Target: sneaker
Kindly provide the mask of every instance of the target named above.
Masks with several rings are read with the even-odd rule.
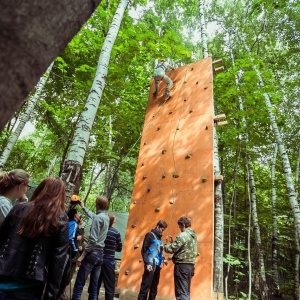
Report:
[[[171,96],[167,90],[166,90],[163,95],[166,96],[170,97]]]

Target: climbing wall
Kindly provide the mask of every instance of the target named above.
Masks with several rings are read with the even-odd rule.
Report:
[[[214,225],[213,220],[214,179],[213,168],[213,87],[212,82],[213,72],[212,61],[210,57],[182,67],[168,73],[169,77],[175,82],[170,92],[172,96],[168,101],[163,94],[165,83],[160,84],[159,94],[156,98],[152,95],[155,89],[152,80],[140,148],[129,215],[118,283],[118,288],[120,292],[120,299],[136,299],[139,291],[143,269],[143,262],[141,258],[141,248],[145,234],[154,227],[160,219],[165,220],[169,225],[163,236],[164,243],[167,235],[171,235],[175,238],[180,232],[176,221],[184,215],[191,219],[192,227],[198,235],[198,255],[195,268],[195,275],[192,280],[191,295],[191,300],[207,300],[212,299],[213,234]],[[162,268],[157,299],[174,299],[173,266],[171,255],[165,254],[170,263]]]

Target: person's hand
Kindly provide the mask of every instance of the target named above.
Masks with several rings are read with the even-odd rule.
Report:
[[[81,208],[84,208],[84,202],[83,201],[79,201],[79,204]]]
[[[163,259],[163,263],[166,267],[168,265],[168,261],[165,259]]]
[[[77,238],[78,241],[82,240],[82,235],[78,235]]]
[[[82,254],[77,260],[77,266],[80,267],[81,263],[82,262],[84,258],[84,254]]]
[[[152,265],[148,264],[146,267],[146,268],[149,272],[153,271]]]
[[[167,238],[167,242],[168,242],[172,243],[173,241],[173,237],[169,235]]]

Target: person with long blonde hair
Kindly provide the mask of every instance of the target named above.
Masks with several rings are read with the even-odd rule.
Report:
[[[21,205],[14,206],[2,223],[0,227],[0,300],[19,299],[29,299],[34,300],[43,299],[56,299],[63,271],[67,256],[68,244],[68,218],[64,210],[65,194],[65,186],[63,181],[58,178],[48,177],[39,184],[33,194],[29,203]]]
[[[30,188],[29,183],[29,174],[25,171],[21,169],[15,169],[8,172],[4,171],[0,173],[0,225],[4,219],[12,208],[13,207],[12,202],[13,200],[18,199],[20,203],[24,200],[24,196],[28,189]]]

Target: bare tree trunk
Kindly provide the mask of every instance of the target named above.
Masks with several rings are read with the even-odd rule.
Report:
[[[263,93],[264,99],[265,97],[265,102],[270,119],[271,126],[273,131],[280,155],[282,160],[283,166],[286,182],[286,186],[289,200],[292,212],[294,217],[295,227],[297,231],[298,237],[300,240],[300,210],[296,195],[294,183],[292,175],[290,163],[284,143],[282,139],[281,134],[278,128],[269,95],[267,93]],[[256,65],[253,65],[253,69],[254,69],[259,79],[261,86],[264,86],[264,82],[260,72]],[[241,39],[248,54],[251,55],[250,49],[246,43],[244,39]]]
[[[276,186],[276,182],[275,173],[276,167],[277,151],[278,149],[277,144],[275,144],[271,169],[271,173],[272,195],[272,217],[273,221],[272,246],[272,266],[273,272],[272,277],[273,283],[274,295],[279,296],[280,294],[279,278],[278,269],[278,262],[277,258],[278,250],[277,243],[278,245],[278,236],[277,231],[278,233],[277,222],[277,203]]]
[[[13,2],[9,1],[0,1],[0,130],[2,130],[6,123],[10,120],[14,113],[20,106],[29,93],[50,64],[55,59],[90,16],[98,5],[100,4],[101,0],[86,1],[84,0],[48,0],[44,1],[36,0],[18,0]]]
[[[246,159],[248,175],[248,179],[250,191],[251,209],[252,219],[253,223],[253,227],[255,238],[255,242],[258,259],[259,267],[259,288],[261,296],[261,299],[268,299],[269,295],[267,283],[266,278],[266,273],[265,269],[263,253],[261,244],[260,229],[257,212],[256,199],[256,189],[254,176],[253,171],[252,159],[248,150],[246,150]],[[244,130],[243,139],[245,143],[245,148],[248,149],[247,144],[248,146],[248,134],[247,129],[246,122],[245,118],[242,118],[242,127]],[[242,112],[244,110],[242,98],[238,95],[239,104],[239,108]],[[231,58],[233,66],[235,65],[234,54],[233,56],[232,47],[230,47]],[[239,87],[239,78],[235,74],[235,82],[238,89]],[[229,37],[230,42],[231,44],[231,37]],[[251,280],[251,276],[249,279]]]
[[[65,181],[67,189],[66,206],[68,208],[70,201],[70,197],[73,191],[82,167],[91,132],[92,127],[102,96],[105,85],[108,72],[108,68],[111,52],[120,27],[123,16],[128,4],[129,0],[121,0],[115,14],[101,50],[95,77],[85,106],[82,112],[74,134],[74,138],[67,158],[65,162],[61,177]]]
[[[33,111],[35,105],[39,99],[39,97],[44,87],[51,72],[53,66],[53,62],[48,68],[45,74],[40,80],[36,88],[36,92],[33,96],[29,98],[27,107],[24,113],[21,115],[19,123],[16,129],[11,135],[6,146],[3,151],[2,155],[0,157],[0,170],[2,170],[4,166],[8,159],[11,152],[26,124],[29,121],[31,112]]]
[[[222,180],[217,180],[219,181],[215,181],[214,192],[215,211],[214,212],[215,221],[214,226],[215,233],[214,234],[214,255],[213,278],[213,291],[216,293],[224,294],[224,285],[223,281],[224,279],[223,268],[224,226],[223,198],[222,195]],[[199,9],[200,21],[201,35],[203,55],[204,59],[208,57],[208,48],[207,43],[206,24],[204,14],[203,0],[199,0]],[[213,130],[214,138],[214,175],[220,175],[220,169],[218,149],[218,138],[215,125]]]

